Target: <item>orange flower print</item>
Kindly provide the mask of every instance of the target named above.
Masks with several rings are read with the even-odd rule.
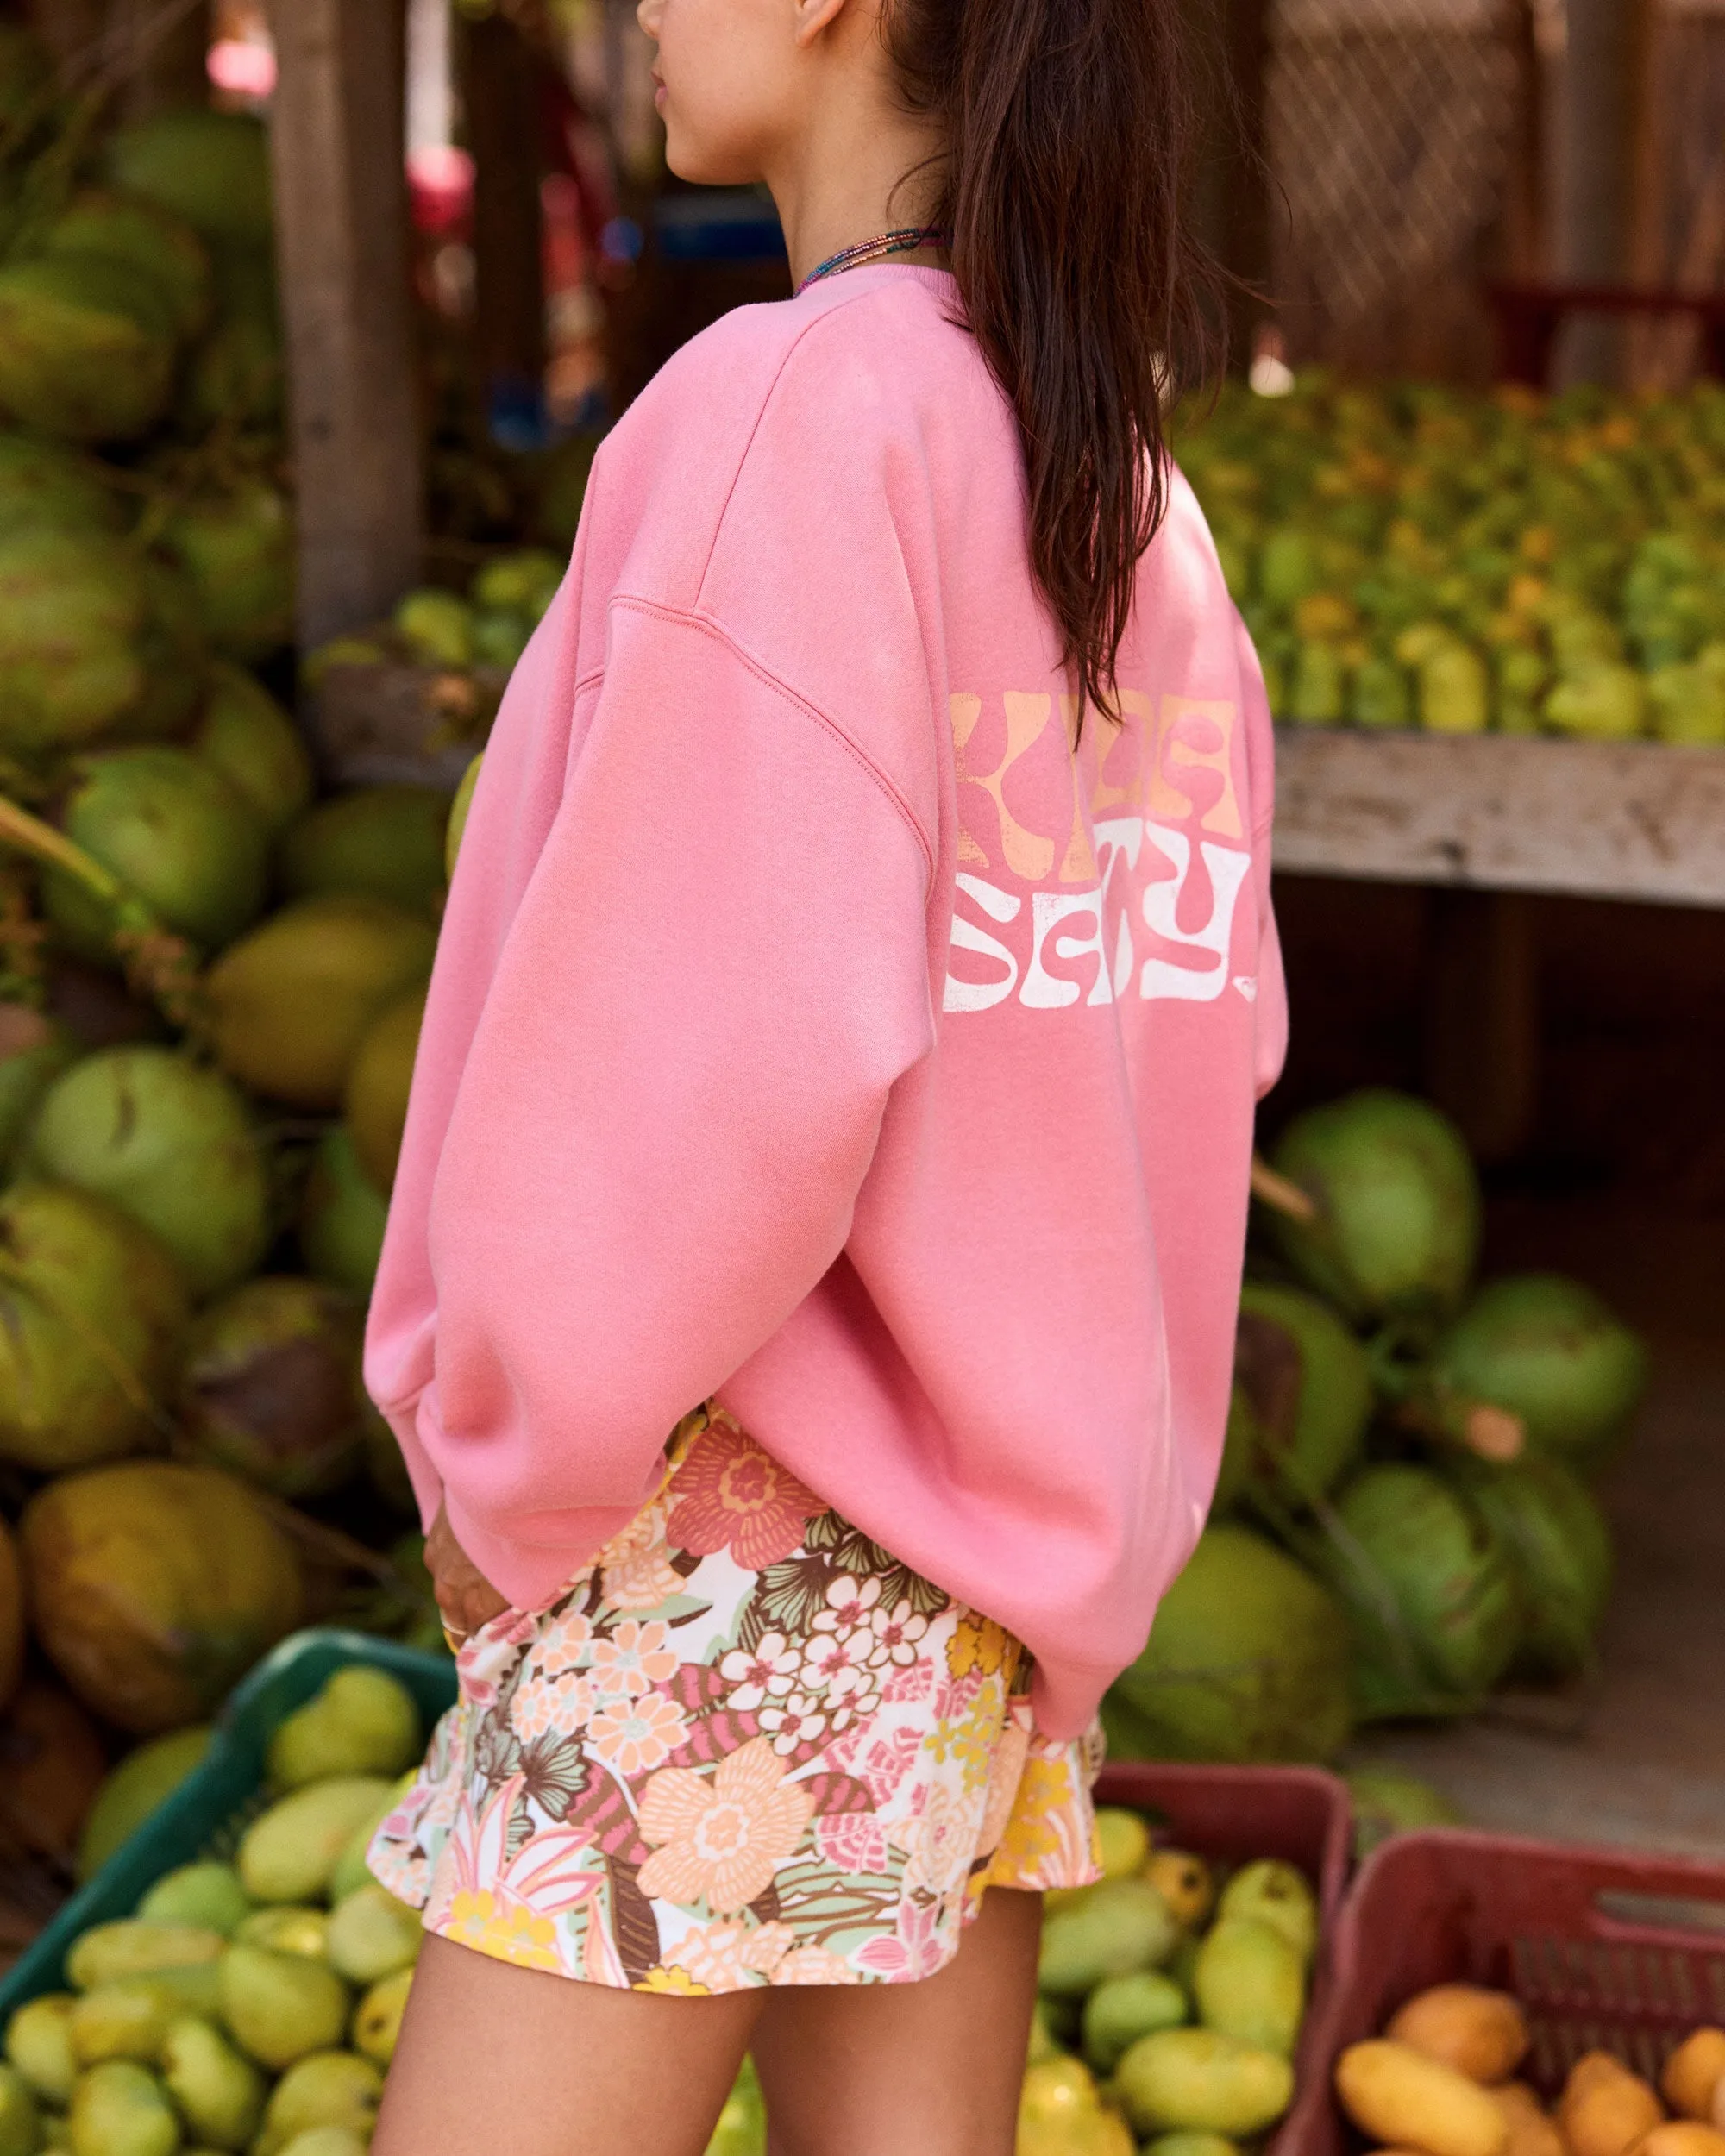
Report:
[[[548,1625],[532,1651],[531,1659],[539,1673],[548,1677],[578,1670],[588,1651],[593,1636],[590,1619],[576,1611],[567,1611]]]
[[[703,1990],[712,1994],[750,1988],[754,1979],[769,1977],[796,1940],[791,1927],[777,1922],[757,1926],[731,1916],[693,1927],[665,1954],[666,1965],[686,1971]]]
[[[727,1550],[739,1567],[756,1571],[790,1556],[801,1544],[806,1522],[826,1508],[797,1478],[770,1458],[728,1418],[719,1414],[672,1483],[674,1501],[667,1530],[672,1545],[695,1554],[712,1555]]]
[[[670,1643],[669,1627],[662,1621],[642,1622],[627,1618],[617,1624],[610,1634],[595,1637],[589,1651],[589,1666],[595,1695],[608,1702],[619,1696],[639,1698],[656,1686],[668,1683],[679,1665],[679,1657]]]
[[[639,1828],[654,1852],[640,1869],[638,1882],[643,1894],[687,1906],[704,1898],[715,1915],[737,1915],[765,1890],[777,1870],[794,1854],[812,1811],[812,1799],[803,1788],[784,1784],[785,1767],[768,1739],[757,1737],[723,1759],[712,1777],[687,1769],[662,1769],[647,1783],[639,1807]]]
[[[605,1600],[613,1609],[627,1612],[649,1612],[683,1593],[684,1580],[671,1564],[666,1538],[666,1508],[661,1501],[648,1507],[601,1551],[598,1560]]]
[[[593,1714],[587,1727],[586,1740],[588,1748],[619,1778],[627,1781],[662,1765],[687,1737],[687,1723],[684,1715],[665,1695],[655,1692],[634,1700],[618,1698]]]
[[[591,1687],[584,1677],[552,1677],[536,1675],[527,1677],[518,1688],[510,1704],[510,1722],[517,1735],[527,1743],[554,1730],[570,1735],[587,1720],[592,1707]]]

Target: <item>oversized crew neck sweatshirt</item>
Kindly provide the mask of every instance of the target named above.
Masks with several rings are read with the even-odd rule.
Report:
[[[477,787],[442,931],[368,1332],[367,1379],[397,1433],[428,1520],[442,1500],[464,1549],[512,1604],[541,1608],[652,1496],[673,1425],[715,1395],[771,1456],[891,1554],[1019,1637],[1034,1656],[1038,1725],[1055,1739],[1082,1730],[1193,1547],[1214,1488],[1228,1403],[1255,1099],[1280,1068],[1286,1004],[1268,893],[1272,742],[1260,674],[1185,482],[1144,561],[1119,673],[1122,724],[1089,713],[1078,745],[1058,635],[1031,578],[1016,427],[941,272],[881,264],[728,316],[673,357],[599,449],[568,578],[510,682]]]

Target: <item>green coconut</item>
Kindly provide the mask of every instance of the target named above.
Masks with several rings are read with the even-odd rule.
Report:
[[[25,753],[73,747],[111,729],[147,703],[160,596],[141,559],[122,542],[98,533],[47,530],[0,536],[0,749]]]
[[[379,1265],[388,1206],[360,1166],[351,1135],[343,1125],[326,1130],[317,1148],[303,1199],[298,1236],[305,1263],[314,1275],[363,1299],[370,1295]]]
[[[1310,1501],[1327,1492],[1359,1459],[1372,1403],[1370,1368],[1364,1348],[1328,1306],[1301,1290],[1272,1283],[1247,1282],[1242,1290],[1235,1358],[1235,1380],[1246,1394],[1257,1436],[1245,1479],[1264,1481],[1285,1495]]]
[[[281,328],[273,313],[237,309],[223,314],[191,357],[183,383],[179,408],[179,423],[189,432],[199,435],[222,422],[253,428],[273,427],[281,418],[285,402],[285,357]]]
[[[138,642],[146,677],[141,698],[106,730],[104,744],[179,740],[188,732],[206,693],[210,656],[197,595],[182,573],[153,556],[141,565],[147,608]]]
[[[391,1193],[402,1139],[425,1002],[425,991],[417,990],[387,1007],[367,1031],[347,1081],[342,1111],[358,1161],[373,1186],[386,1197]]]
[[[245,1100],[225,1077],[172,1049],[146,1044],[100,1050],[57,1080],[41,1103],[27,1145],[29,1170],[105,1197],[150,1231],[175,1258],[196,1295],[206,1298],[244,1277],[260,1264],[271,1236],[269,1176],[265,1150]]]
[[[359,1303],[320,1282],[298,1275],[267,1275],[245,1282],[202,1313],[188,1340],[179,1391],[180,1421],[196,1453],[284,1497],[297,1498],[323,1495],[348,1479],[361,1461],[367,1404],[360,1372],[364,1314]]]
[[[374,897],[334,893],[299,900],[279,912],[225,952],[206,977],[216,1053],[225,1069],[255,1092],[302,1108],[330,1112],[339,1106],[348,1072],[370,1023],[386,1007],[429,977],[437,939],[430,921]]]
[[[75,1060],[78,1050],[61,1025],[31,1006],[16,1003],[0,1003],[0,1174],[9,1170],[20,1143],[47,1087]]]
[[[122,522],[116,498],[85,459],[54,444],[17,433],[0,432],[0,541],[22,532],[64,531],[74,533],[112,533]]]
[[[1596,1294],[1579,1282],[1556,1274],[1507,1276],[1486,1285],[1441,1339],[1434,1358],[1434,1375],[1457,1392],[1484,1400],[1522,1417],[1530,1448],[1578,1463],[1591,1463],[1624,1430],[1640,1399],[1647,1376],[1647,1351],[1639,1337],[1618,1320]]]
[[[84,1824],[78,1852],[77,1875],[80,1882],[88,1881],[129,1837],[202,1763],[208,1752],[212,1733],[209,1726],[193,1725],[138,1745],[115,1766],[101,1786]]]
[[[184,107],[118,128],[109,137],[103,154],[105,176],[112,185],[152,200],[183,219],[209,241],[267,247],[272,233],[271,185],[267,137],[262,123],[248,116]]]
[[[1533,1457],[1504,1467],[1458,1461],[1450,1471],[1503,1548],[1517,1587],[1522,1615],[1521,1638],[1515,1664],[1517,1672],[1536,1681],[1571,1677],[1587,1668],[1609,1596],[1615,1560],[1610,1530],[1602,1507],[1583,1482],[1556,1459]]]
[[[219,773],[273,837],[304,812],[312,795],[315,777],[304,741],[291,717],[252,674],[236,666],[218,661],[211,666],[207,701],[189,745],[193,753]]]
[[[98,1714],[135,1734],[150,1735],[205,1720],[248,1669],[300,1620],[303,1583],[294,1547],[256,1495],[237,1478],[204,1465],[135,1461],[59,1478],[33,1497],[21,1521],[21,1541],[38,1639],[72,1690]]]
[[[154,284],[169,305],[177,336],[186,340],[200,333],[209,317],[212,301],[212,270],[209,251],[197,232],[181,218],[142,197],[91,189],[78,192],[45,234],[42,248],[48,255],[73,255],[118,261]]]
[[[1145,1649],[1113,1688],[1137,1756],[1239,1762],[1329,1758],[1343,1745],[1351,1732],[1348,1627],[1343,1611],[1327,1588],[1276,1547],[1244,1526],[1225,1524],[1210,1526],[1161,1603]]]
[[[172,304],[154,283],[129,265],[97,255],[62,253],[0,264],[0,411],[47,435],[78,442],[129,442],[148,432],[165,416],[172,393],[178,348]]]
[[[283,888],[292,897],[331,893],[365,893],[417,912],[428,908],[445,887],[444,844],[452,802],[447,793],[414,785],[382,785],[354,789],[315,807],[290,830],[281,845],[279,868]]]
[[[1341,1492],[1335,1502],[1327,1557],[1331,1578],[1349,1610],[1355,1637],[1354,1688],[1357,1705],[1364,1718],[1446,1714],[1472,1708],[1507,1673],[1521,1640],[1522,1620],[1515,1578],[1503,1547],[1481,1514],[1440,1476],[1416,1466],[1392,1463],[1367,1468]]]
[[[25,1183],[0,1194],[0,1458],[39,1473],[53,1473],[116,1458],[156,1440],[159,1410],[189,1313],[185,1285],[167,1251],[125,1213],[97,1195],[47,1183]]]
[[[206,949],[220,949],[254,919],[263,906],[267,878],[267,836],[259,818],[210,764],[187,750],[160,744],[92,753],[80,759],[61,817],[66,833],[147,903],[160,921]],[[43,909],[66,943],[79,955],[97,962],[110,956],[112,923],[107,906],[67,871],[50,866],[42,877]]]
[[[254,478],[236,485],[225,493],[200,496],[176,508],[162,529],[161,543],[188,576],[198,595],[204,626],[216,649],[248,662],[261,659],[291,642],[294,633],[295,540],[292,506],[287,495],[264,479]]]
[[[1272,1231],[1288,1263],[1302,1282],[1354,1318],[1404,1311],[1453,1310],[1467,1291],[1477,1255],[1481,1206],[1477,1173],[1459,1132],[1435,1107],[1408,1095],[1375,1087],[1357,1093],[1295,1118],[1275,1150],[1272,1164],[1316,1200],[1319,1217],[1308,1224],[1276,1211],[1270,1216]]]

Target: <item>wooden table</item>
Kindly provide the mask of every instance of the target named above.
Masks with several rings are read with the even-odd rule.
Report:
[[[1450,736],[1412,732],[1377,733],[1285,726],[1278,729],[1275,862],[1278,870],[1484,890],[1551,893],[1689,905],[1725,906],[1725,749],[1497,736]]]
[[[1508,1162],[1524,1150],[1537,1126],[1540,1038],[1536,924],[1527,894],[1546,893],[1653,903],[1725,907],[1725,748],[1680,748],[1657,743],[1358,731],[1284,726],[1277,730],[1276,871],[1423,886],[1431,891],[1425,992],[1426,1088],[1457,1120],[1483,1162]]]

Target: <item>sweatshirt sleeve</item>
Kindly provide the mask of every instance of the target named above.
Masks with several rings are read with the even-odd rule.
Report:
[[[1284,1068],[1289,1037],[1289,1017],[1286,981],[1272,898],[1272,833],[1275,793],[1275,736],[1261,666],[1249,633],[1236,610],[1235,634],[1251,764],[1250,789],[1253,806],[1252,871],[1257,892],[1259,943],[1256,970],[1254,1081],[1257,1098],[1262,1100],[1277,1082]]]
[[[541,1606],[649,1497],[669,1431],[769,1338],[842,1252],[891,1087],[932,1047],[926,841],[900,798],[850,741],[699,617],[621,599],[612,602],[606,664],[554,819],[487,979],[464,980],[461,937],[446,934],[428,1010],[422,1064],[441,1056],[440,1005],[475,1013],[453,1100],[432,1070],[417,1074],[373,1313],[367,1374],[405,1450],[423,1508],[442,1498],[464,1549],[512,1604]]]

